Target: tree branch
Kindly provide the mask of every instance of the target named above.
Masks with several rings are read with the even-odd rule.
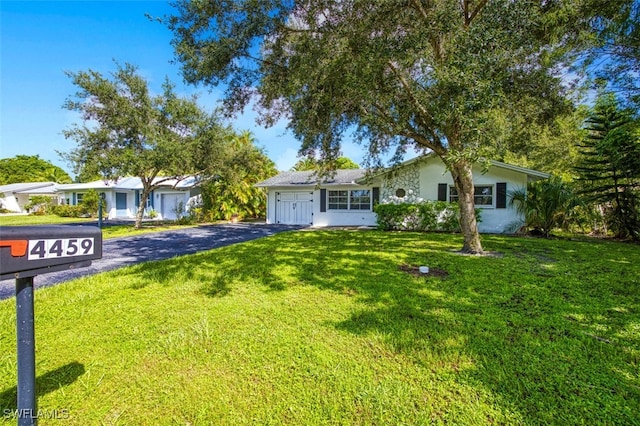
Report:
[[[465,0],[464,3],[465,26],[465,27],[469,27],[474,19],[485,6],[488,2],[488,0],[480,0],[477,6],[471,12],[469,15],[469,9],[470,3],[474,0]]]
[[[432,126],[428,123],[433,123],[433,119],[430,114],[422,105],[415,96],[408,81],[402,74],[398,67],[391,61],[386,62],[390,68],[397,77],[414,107],[423,121],[423,124],[425,127],[430,129]]]
[[[419,0],[413,0],[412,2],[414,5],[416,9],[422,16],[426,21],[428,18],[428,14],[427,12],[422,5],[421,1]]]
[[[382,120],[390,125],[389,133],[396,134],[412,139],[417,143],[438,153],[444,152],[444,148],[439,137],[435,133],[432,129],[423,124],[424,129],[431,135],[431,140],[416,129],[409,123],[398,123],[387,111],[382,105],[376,104],[374,105],[376,112],[372,113],[379,116]],[[369,114],[369,112],[362,108],[364,114]]]

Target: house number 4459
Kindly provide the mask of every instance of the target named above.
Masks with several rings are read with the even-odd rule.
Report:
[[[51,239],[29,240],[28,253],[28,260],[37,260],[54,258],[67,257],[90,255],[94,254],[94,238],[83,238],[77,239],[71,238],[69,239]]]

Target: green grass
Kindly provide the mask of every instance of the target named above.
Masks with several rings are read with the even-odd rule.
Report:
[[[134,224],[116,225],[110,225],[102,228],[103,239],[115,238],[138,235],[149,233],[186,228],[197,226],[197,224],[191,225],[179,225],[168,221],[163,222],[143,222],[141,229],[135,229]]]
[[[111,424],[134,425],[179,424],[480,424],[640,424],[640,253],[639,246],[605,241],[580,242],[487,236],[482,239],[486,249],[502,253],[503,257],[469,257],[453,253],[460,245],[460,235],[373,232],[369,231],[317,231],[285,233],[196,255],[136,266],[36,291],[36,332],[39,409],[69,411],[68,424]],[[15,408],[15,301],[0,302],[0,408]],[[399,269],[403,264],[428,266],[448,271],[448,278],[414,277]],[[42,419],[40,424],[56,424],[60,421]]]
[[[104,239],[123,237],[183,228],[192,227],[197,225],[178,225],[174,222],[170,221],[155,221],[151,222],[143,222],[141,229],[135,229],[133,221],[129,224],[115,225],[111,225],[105,224],[102,233]],[[34,216],[29,215],[11,216],[4,216],[0,215],[0,226],[50,225],[62,225],[72,223],[85,223],[97,226],[97,219],[73,218],[65,218],[54,215]]]
[[[0,226],[15,226],[32,225],[55,224],[60,224],[75,223],[95,221],[95,219],[85,218],[71,218],[61,217],[54,215],[0,215]]]

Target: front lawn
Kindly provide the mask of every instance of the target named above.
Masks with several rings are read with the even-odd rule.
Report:
[[[36,334],[39,407],[45,414],[64,409],[70,418],[64,424],[290,424],[294,425],[337,424],[640,424],[640,246],[606,241],[579,242],[495,236],[483,237],[484,248],[504,254],[500,257],[468,257],[453,252],[462,245],[460,235],[348,231],[289,232],[196,255],[132,267],[36,291]],[[15,300],[0,302],[0,409],[15,409]],[[405,272],[419,265],[428,265],[439,276],[417,277]],[[15,419],[5,414],[5,424],[15,424]],[[60,424],[44,418],[40,424]]]
[[[114,225],[105,220],[102,230],[103,239],[116,238],[170,230],[196,226],[197,225],[179,225],[172,221],[149,221],[143,222],[141,229],[135,229],[134,222]],[[35,215],[0,215],[0,226],[19,226],[42,225],[56,225],[75,224],[79,223],[88,226],[99,226],[96,218],[67,218],[54,215],[45,215],[41,216]]]
[[[14,226],[37,225],[55,225],[59,224],[62,225],[72,223],[91,222],[95,222],[97,219],[85,218],[79,218],[61,217],[54,215],[0,215],[0,226]]]

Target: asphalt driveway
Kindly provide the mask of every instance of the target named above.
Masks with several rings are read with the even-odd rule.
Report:
[[[237,223],[234,224],[211,225],[145,234],[136,236],[108,239],[103,242],[103,255],[102,259],[94,261],[90,267],[72,270],[51,273],[34,277],[35,289],[53,285],[79,277],[103,272],[138,263],[169,258],[191,254],[237,243],[251,240],[290,230],[300,229],[302,227],[259,223]],[[0,280],[0,300],[12,297],[15,293],[15,280]]]

